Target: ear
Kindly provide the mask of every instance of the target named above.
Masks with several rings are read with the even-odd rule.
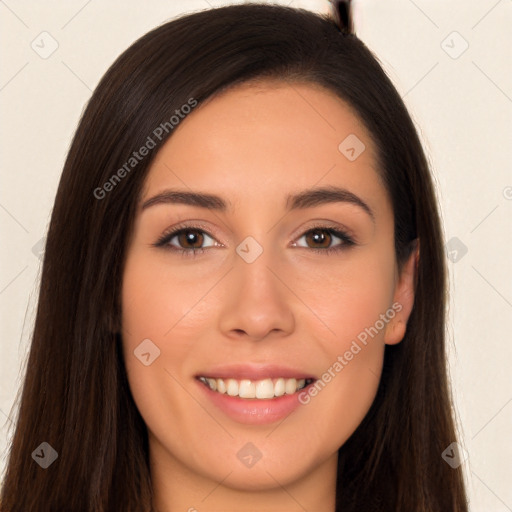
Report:
[[[397,344],[404,338],[409,317],[413,308],[419,260],[419,239],[415,239],[412,243],[413,247],[410,255],[403,265],[395,285],[395,289],[393,299],[393,309],[396,313],[386,326],[384,340],[385,344],[392,345]]]

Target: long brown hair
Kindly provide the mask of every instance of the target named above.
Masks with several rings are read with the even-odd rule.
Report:
[[[76,131],[59,184],[47,238],[35,327],[1,497],[1,511],[145,512],[153,510],[146,427],[134,403],[128,385],[120,348],[120,291],[126,252],[141,188],[155,154],[173,132],[168,119],[192,100],[200,104],[217,93],[244,82],[268,78],[321,85],[349,104],[365,124],[377,148],[380,173],[391,198],[394,213],[396,258],[400,266],[410,253],[413,240],[420,238],[420,253],[414,305],[403,342],[385,348],[384,367],[376,398],[360,426],[339,450],[336,511],[468,512],[461,466],[454,469],[442,459],[442,452],[457,439],[446,367],[445,338],[446,275],[442,231],[429,167],[413,124],[401,98],[372,53],[352,32],[349,18],[342,27],[331,18],[300,9],[271,5],[246,4],[206,10],[165,23],[139,39],[116,60],[94,91]],[[45,470],[30,455],[45,441],[58,453],[58,459]],[[126,167],[134,152],[146,144],[150,135],[157,142],[147,156]],[[154,130],[167,121],[167,129],[158,141]]]

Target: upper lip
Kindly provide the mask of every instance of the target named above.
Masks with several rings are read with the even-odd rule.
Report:
[[[212,367],[197,374],[196,377],[220,378],[223,379],[232,378],[238,380],[246,379],[254,381],[269,378],[277,378],[281,377],[285,378],[308,379],[317,380],[312,374],[307,373],[302,370],[286,366],[271,364],[232,364]]]

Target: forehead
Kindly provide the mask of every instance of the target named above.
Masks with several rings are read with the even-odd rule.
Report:
[[[167,187],[172,188],[178,187],[211,192],[225,197],[230,209],[265,198],[271,204],[282,199],[283,193],[324,185],[342,186],[371,198],[383,195],[384,191],[377,168],[374,144],[362,122],[348,105],[333,93],[317,85],[271,81],[239,85],[207,100],[191,112],[179,125],[158,153],[149,171],[142,199]]]

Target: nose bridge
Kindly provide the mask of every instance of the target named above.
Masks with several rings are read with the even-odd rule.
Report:
[[[234,272],[236,279],[240,280],[246,295],[254,295],[255,299],[260,293],[268,300],[284,300],[283,291],[278,289],[282,286],[276,278],[275,273],[279,263],[278,258],[278,252],[269,242],[270,236],[264,238],[259,235],[259,242],[254,236],[247,236],[236,248],[236,256],[234,264]]]
[[[273,247],[265,247],[265,242],[261,243],[254,237],[248,236],[238,244],[228,287],[228,296],[221,311],[220,326],[226,335],[243,332],[253,339],[265,337],[269,332],[274,331],[290,332],[293,328],[294,318],[287,289],[277,277],[279,264],[278,251]]]

